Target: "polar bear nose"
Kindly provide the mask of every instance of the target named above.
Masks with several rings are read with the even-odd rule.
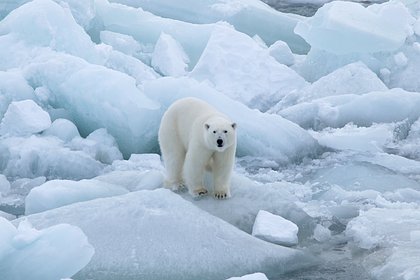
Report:
[[[216,140],[218,147],[222,147],[223,145],[223,140],[221,139],[217,139],[217,142]]]

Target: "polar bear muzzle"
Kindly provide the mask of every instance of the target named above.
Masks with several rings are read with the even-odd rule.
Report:
[[[224,143],[223,139],[219,138],[219,140],[218,138],[216,142],[218,147],[223,147],[223,141]]]

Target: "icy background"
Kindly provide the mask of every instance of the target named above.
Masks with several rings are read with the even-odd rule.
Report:
[[[308,2],[320,8],[311,16],[282,13],[257,0],[110,0],[5,0],[0,5],[0,279],[58,280],[63,279],[243,279],[247,280],[308,279],[419,279],[420,269],[420,4],[417,0],[398,0],[366,6],[356,2],[290,1],[299,5]],[[164,168],[160,160],[157,133],[162,114],[174,100],[192,95],[209,102],[238,123],[238,145],[235,172],[232,179],[232,198],[223,202],[210,196],[196,201],[186,193],[174,193],[162,188]]]

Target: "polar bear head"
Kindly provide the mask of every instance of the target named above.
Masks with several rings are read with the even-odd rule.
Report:
[[[233,123],[229,120],[223,117],[216,116],[218,117],[212,117],[205,122],[204,127],[204,139],[206,144],[209,149],[219,152],[222,152],[232,145],[236,144],[236,123]]]

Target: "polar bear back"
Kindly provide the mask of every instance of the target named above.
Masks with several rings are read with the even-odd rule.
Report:
[[[163,132],[168,133],[168,131],[172,131],[171,138],[175,137],[181,141],[185,150],[188,150],[189,143],[196,134],[192,133],[192,131],[203,131],[205,122],[211,117],[218,116],[226,118],[225,116],[216,110],[216,109],[200,99],[190,97],[188,98],[180,99],[172,104],[165,113],[162,118],[162,125],[159,134]],[[197,137],[193,140],[204,145],[203,141],[203,137]]]

